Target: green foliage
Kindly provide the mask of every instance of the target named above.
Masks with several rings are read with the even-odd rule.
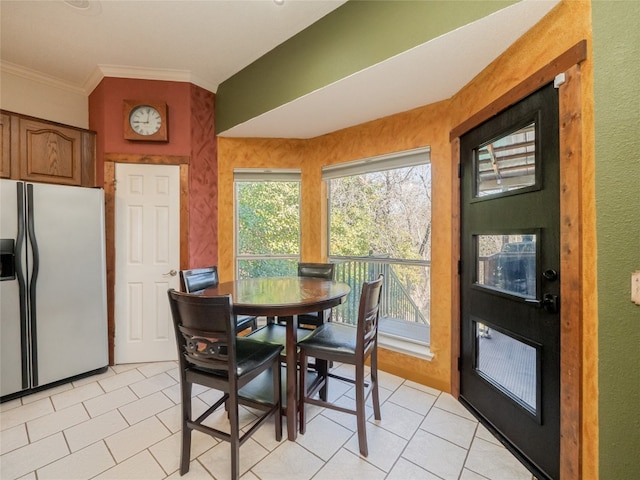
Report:
[[[300,223],[299,204],[299,182],[239,182],[237,189],[239,254],[264,255],[299,254]]]
[[[399,259],[429,259],[429,243],[431,213],[430,190],[430,165],[406,168],[340,178],[330,181],[330,254],[341,256],[367,256],[371,254],[380,254]]]
[[[273,277],[274,276],[295,276],[297,273],[297,261],[284,259],[268,260],[261,259],[257,260],[239,260],[239,278]]]
[[[290,255],[299,256],[300,231],[299,194],[299,182],[239,182],[237,186],[238,230],[238,253],[245,255]],[[295,262],[291,260],[264,260],[260,259],[252,260],[244,259],[239,261],[239,278],[295,275]]]

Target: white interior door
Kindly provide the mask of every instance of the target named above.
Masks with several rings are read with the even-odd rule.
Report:
[[[115,301],[115,363],[130,363],[172,360],[177,358],[174,335],[167,297],[167,289],[179,287],[179,265],[180,213],[179,166],[167,165],[116,164],[115,234],[116,256]]]

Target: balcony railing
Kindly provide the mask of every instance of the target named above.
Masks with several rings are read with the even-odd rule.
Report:
[[[330,261],[336,265],[335,280],[349,284],[351,292],[347,297],[346,302],[332,310],[332,320],[354,324],[357,318],[362,284],[366,281],[374,280],[381,272],[384,276],[380,314],[380,333],[403,340],[408,339],[420,344],[429,343],[430,329],[429,315],[430,309],[430,262],[426,261],[398,260],[378,255],[365,257],[330,257]],[[298,259],[294,256],[260,256],[255,255],[239,257],[238,277],[295,275]]]
[[[397,336],[420,337],[428,337],[419,339],[428,342],[429,327],[429,288],[430,262],[420,262],[393,260],[379,256],[349,258],[345,257],[331,257],[330,261],[336,264],[336,280],[349,284],[351,288],[351,293],[344,304],[334,309],[332,313],[332,320],[354,323],[357,317],[361,290],[363,282],[375,279],[381,272],[384,276],[380,309],[381,329]]]

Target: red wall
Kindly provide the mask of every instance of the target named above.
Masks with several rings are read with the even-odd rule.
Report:
[[[190,267],[217,264],[218,254],[218,172],[217,145],[214,124],[214,94],[191,84],[191,107],[190,162],[189,177],[190,199],[190,238],[189,247]]]
[[[189,247],[189,259],[187,267],[217,264],[217,147],[214,129],[214,94],[189,83],[164,81],[117,78],[104,78],[89,96],[89,128],[97,132],[96,146],[97,162],[96,169],[97,185],[104,184],[103,166],[105,153],[151,155],[173,155],[189,157]],[[169,142],[137,142],[124,139],[123,103],[124,99],[159,100],[167,102]]]

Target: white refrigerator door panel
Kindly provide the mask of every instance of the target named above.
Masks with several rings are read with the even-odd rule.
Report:
[[[22,377],[20,306],[19,288],[18,279],[0,281],[0,396],[8,395],[23,390]],[[17,187],[18,182],[10,180],[0,180],[0,238],[6,238],[16,240],[18,230]]]
[[[38,385],[43,385],[108,365],[105,247],[104,240],[104,192],[98,189],[41,184],[33,184],[33,213],[35,234],[38,242],[39,268],[36,282],[37,374]]]

